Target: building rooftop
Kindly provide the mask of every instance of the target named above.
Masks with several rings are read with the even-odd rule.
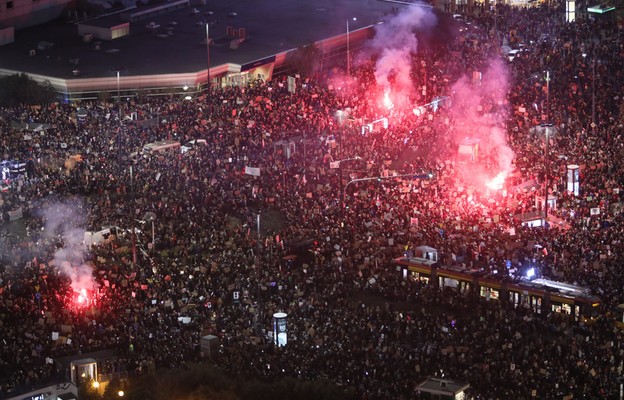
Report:
[[[400,5],[374,0],[316,0],[312,2],[281,0],[262,2],[251,0],[210,0],[204,5],[192,0],[190,6],[131,22],[129,35],[113,40],[86,41],[79,35],[77,25],[62,18],[45,24],[15,32],[15,43],[0,47],[0,68],[66,79],[74,77],[72,71],[79,68],[81,78],[111,77],[120,68],[124,76],[186,73],[205,70],[208,64],[205,23],[209,23],[210,37],[217,42],[210,47],[210,65],[215,66],[229,63],[241,65],[346,32],[348,18],[351,31],[377,23],[387,14],[395,12]],[[230,48],[226,35],[228,26],[246,29],[246,40],[235,49]],[[122,13],[110,15],[92,23],[106,27],[114,26],[116,20],[123,24]]]
[[[469,388],[471,386],[467,383],[461,382],[448,379],[443,379],[431,377],[418,384],[416,389],[419,391],[433,394],[446,395],[450,395],[454,396],[461,393]]]

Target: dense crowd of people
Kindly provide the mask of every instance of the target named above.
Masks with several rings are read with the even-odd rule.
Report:
[[[80,103],[88,115],[78,117],[75,103],[1,109],[2,150],[6,159],[31,159],[35,169],[6,183],[1,206],[5,217],[20,207],[26,218],[13,223],[25,226],[24,236],[2,238],[2,267],[0,271],[0,399],[66,376],[55,360],[64,356],[114,348],[116,357],[100,364],[100,374],[143,374],[155,368],[176,367],[201,359],[200,338],[211,333],[219,338],[218,364],[235,373],[269,379],[292,376],[310,379],[325,377],[367,399],[414,399],[415,385],[429,375],[469,382],[469,394],[477,399],[542,398],[618,398],[624,360],[621,334],[610,315],[623,300],[624,275],[619,268],[624,252],[619,186],[624,183],[622,98],[624,45],[618,25],[581,16],[575,23],[563,22],[561,9],[497,7],[495,30],[491,14],[479,13],[454,42],[422,47],[412,58],[414,87],[426,89],[411,99],[415,105],[446,97],[451,101],[413,111],[383,107],[375,89],[375,57],[352,68],[352,82],[339,91],[337,69],[298,80],[295,95],[282,78],[215,90],[193,101],[161,98],[115,104]],[[536,313],[526,308],[402,277],[392,260],[423,244],[437,249],[443,264],[460,263],[490,273],[509,274],[508,259],[517,271],[535,266],[540,275],[586,287],[601,298],[600,317],[589,323],[553,312]],[[487,190],[475,177],[496,175],[501,146],[484,143],[476,165],[458,162],[457,151],[466,123],[454,108],[463,105],[456,81],[499,64],[510,81],[502,99],[493,92],[470,91],[478,119],[492,113],[503,117],[500,128],[514,154],[513,169],[503,190]],[[561,223],[545,229],[523,226],[520,214],[541,209],[534,199],[545,190],[557,198],[557,208],[548,210]],[[207,141],[184,153],[142,154],[144,144],[162,139]],[[270,338],[273,312],[288,313],[288,345],[276,348]],[[565,170],[568,163],[581,165],[580,196],[566,192]],[[82,231],[98,231],[111,226],[109,238],[87,249]],[[362,124],[386,116],[389,127],[362,133]],[[548,147],[534,128],[547,121],[554,124]],[[500,46],[525,49],[510,62]],[[542,190],[517,190],[530,179],[542,184]],[[482,81],[469,84],[489,88],[487,72]],[[35,132],[25,129],[24,124],[45,127]],[[132,122],[122,117],[133,112],[139,117]],[[431,174],[431,178],[410,178],[410,174]],[[545,70],[552,72],[552,81],[545,82]],[[153,230],[147,213],[155,215]],[[78,288],[88,289],[80,300]]]

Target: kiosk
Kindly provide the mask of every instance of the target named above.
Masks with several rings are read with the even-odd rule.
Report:
[[[274,344],[279,347],[280,346],[285,346],[287,343],[287,314],[282,312],[277,313],[273,314],[273,334]]]
[[[580,184],[580,180],[579,165],[572,164],[567,166],[567,191],[577,196],[579,195]]]

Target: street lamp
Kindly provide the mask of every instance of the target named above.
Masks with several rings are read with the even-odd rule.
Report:
[[[345,224],[344,223],[344,200],[343,179],[343,175],[342,162],[350,161],[355,160],[359,160],[362,158],[358,156],[356,156],[352,158],[348,158],[336,161],[338,163],[339,173],[340,182],[341,202],[341,214],[342,218],[341,225]]]
[[[256,269],[256,276],[257,280],[256,285],[257,294],[256,317],[256,334],[260,337],[262,332],[261,325],[261,312],[260,308],[261,298],[261,277],[260,273],[261,255],[261,216],[260,211],[258,211],[256,224],[257,224],[257,254],[256,258],[257,262]]]
[[[346,24],[347,29],[346,36],[347,56],[347,74],[349,78],[350,76],[350,34],[349,23],[349,19],[347,19]],[[354,17],[353,16],[352,20],[355,21],[358,19]]]
[[[542,124],[545,129],[545,141],[546,139],[545,145],[544,164],[545,176],[544,213],[544,229],[548,228],[547,227],[548,211],[548,207],[549,193],[548,186],[549,150],[549,142],[550,128],[554,125],[550,123]]]
[[[592,56],[592,128],[595,128],[595,66],[596,62],[595,57],[595,51],[593,51]],[[582,53],[582,55],[584,59],[585,60],[588,54],[586,53]]]
[[[549,86],[550,78],[550,74],[548,70],[546,72],[546,77],[545,77],[547,88],[547,95],[546,104],[545,117],[546,121],[549,121],[549,98],[550,90]]]
[[[153,212],[148,212],[150,211],[146,212],[143,218],[145,222],[151,222],[152,238],[151,244],[152,246],[152,250],[154,249],[155,245],[155,226],[154,222],[156,219],[156,214]]]

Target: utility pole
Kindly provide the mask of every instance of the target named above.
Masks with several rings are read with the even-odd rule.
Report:
[[[545,181],[545,192],[544,197],[545,195],[544,204],[544,229],[547,229],[549,192],[548,185],[549,185],[548,181],[549,173],[549,139],[550,129],[552,124],[548,123],[543,125],[545,128],[546,135],[545,136],[545,150],[544,159]]]
[[[347,19],[346,24],[347,31],[346,32],[346,38],[347,58],[347,75],[350,79],[351,74],[350,73],[350,34],[349,23],[349,19]],[[353,21],[354,21],[358,20],[354,16]]]
[[[132,248],[133,262],[133,266],[135,266],[137,262],[136,241],[136,220],[135,215],[136,207],[135,200],[133,172],[133,167],[131,164],[129,168],[130,174],[131,196],[131,204],[132,210],[131,208],[132,222]]]
[[[549,117],[549,100],[550,90],[549,86],[550,78],[549,70],[547,70],[546,73],[546,78],[545,78],[547,86],[547,93],[546,106],[546,110],[545,114],[546,120],[545,122],[548,123],[550,122]]]
[[[261,255],[261,238],[260,233],[261,219],[261,215],[259,211],[257,214],[257,241],[258,253],[256,258],[257,260],[256,270],[257,282],[257,302],[256,309],[257,307],[256,318],[256,329],[258,337],[262,336],[261,335],[261,316],[260,305],[261,301],[260,297],[261,293],[260,285],[261,277],[260,273]]]
[[[209,22],[206,22],[206,32],[207,60],[207,77],[208,95],[210,99],[211,84],[210,69],[211,62],[210,57],[210,48],[209,27]]]
[[[595,89],[595,79],[596,81],[595,70],[596,61],[595,52],[595,48],[593,52],[592,63],[592,129],[595,129],[596,119],[596,114]]]

